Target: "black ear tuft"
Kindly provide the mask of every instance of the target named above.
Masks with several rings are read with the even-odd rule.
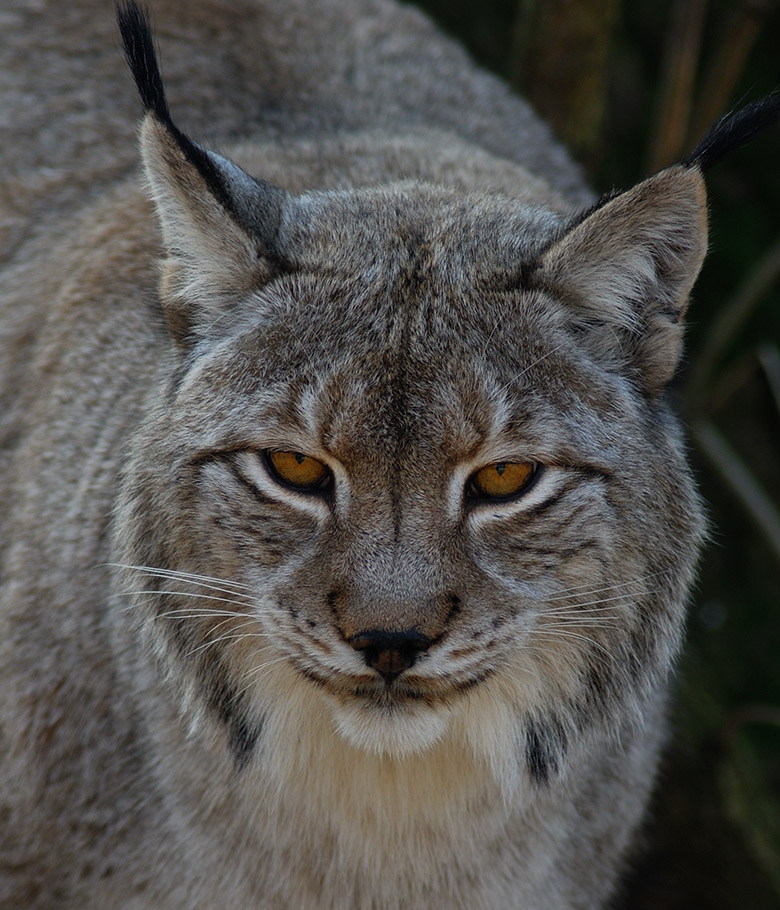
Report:
[[[125,56],[130,68],[145,110],[153,112],[162,123],[171,126],[171,120],[148,17],[138,4],[130,0],[116,3],[117,21],[124,48]]]
[[[707,170],[728,154],[749,142],[757,133],[780,120],[780,92],[776,92],[752,103],[738,111],[725,115],[712,127],[690,155],[682,163],[686,167],[697,166],[703,171]]]
[[[249,229],[250,221],[230,183],[224,167],[228,162],[222,162],[192,140],[176,126],[170,115],[148,15],[135,0],[116,0],[116,15],[126,57],[146,112],[151,114],[164,128],[176,144],[188,162],[197,170],[216,199],[240,223]]]

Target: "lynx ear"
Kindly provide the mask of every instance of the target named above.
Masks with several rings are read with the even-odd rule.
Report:
[[[141,143],[144,168],[160,221],[167,257],[163,263],[162,298],[170,328],[178,341],[199,334],[199,326],[213,325],[217,317],[239,298],[267,281],[285,265],[276,239],[288,194],[283,190],[256,180],[227,159],[193,145],[199,155],[196,163],[169,128],[150,113],[142,125]]]
[[[163,308],[173,336],[179,343],[186,344],[211,331],[241,296],[266,281],[284,265],[277,238],[282,216],[289,197],[285,191],[252,177],[229,160],[194,143],[172,123],[148,21],[136,3],[118,5],[117,16],[127,58],[147,114],[141,130],[141,147],[145,172],[158,213],[167,254],[162,281]]]
[[[705,255],[707,235],[706,197],[703,178],[697,167],[675,166],[600,204],[547,249],[541,259],[536,277],[570,307],[575,329],[594,357],[618,369],[635,368],[647,393],[657,395],[671,379],[679,361],[682,345],[682,318]]]

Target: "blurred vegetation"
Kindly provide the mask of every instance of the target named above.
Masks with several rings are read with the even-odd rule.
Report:
[[[778,910],[780,896],[780,130],[768,132],[718,166],[710,176],[711,251],[695,292],[688,320],[688,363],[678,378],[680,409],[688,425],[692,460],[711,514],[712,533],[690,615],[688,645],[680,670],[671,743],[640,855],[619,906],[633,910]],[[528,97],[577,156],[597,191],[627,186],[685,155],[720,114],[780,87],[780,4],[775,0],[471,0],[417,0],[445,29],[462,40],[476,59],[514,83]]]

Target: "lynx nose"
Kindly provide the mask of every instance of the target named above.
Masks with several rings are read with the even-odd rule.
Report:
[[[411,629],[403,632],[389,632],[381,630],[373,630],[359,633],[349,640],[349,644],[357,651],[362,652],[366,664],[380,673],[389,685],[399,674],[413,665],[420,653],[428,649],[432,643],[431,638]]]

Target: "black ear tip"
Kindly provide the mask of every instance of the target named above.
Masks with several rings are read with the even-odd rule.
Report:
[[[746,144],[760,131],[780,121],[780,90],[749,104],[737,111],[726,114],[713,126],[689,156],[681,163],[690,168],[694,166],[706,171],[728,154]]]
[[[121,0],[115,4],[117,22],[123,44],[126,59],[134,79],[145,110],[152,111],[163,123],[170,123],[170,117],[150,24],[147,12],[133,0]]]

